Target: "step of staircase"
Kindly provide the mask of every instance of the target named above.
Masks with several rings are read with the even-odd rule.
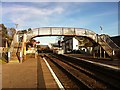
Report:
[[[19,60],[10,60],[9,63],[19,63]]]
[[[19,63],[18,57],[17,57],[16,53],[16,49],[14,49],[12,53],[11,54],[11,55],[9,63]]]

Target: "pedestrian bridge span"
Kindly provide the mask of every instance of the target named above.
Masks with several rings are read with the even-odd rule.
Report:
[[[96,33],[88,29],[80,28],[73,28],[59,27],[45,27],[47,28],[43,27],[45,28],[37,28],[31,29],[31,30],[27,32],[27,40],[28,40],[37,36],[84,36],[92,38],[95,40],[96,38]]]
[[[80,42],[80,38],[79,38],[80,36],[91,39],[92,40],[101,46],[110,57],[114,57],[118,53],[120,52],[120,48],[107,36],[104,35],[104,36],[99,35],[95,33],[95,32],[88,29],[82,28],[75,28],[59,27],[44,27],[40,28],[34,28],[30,30],[28,30],[28,31],[24,33],[23,37],[25,37],[25,41],[24,39],[22,42],[26,41],[25,42],[30,40],[32,38],[39,36],[72,36],[79,40]],[[19,32],[18,34],[17,32],[18,36],[20,36]]]

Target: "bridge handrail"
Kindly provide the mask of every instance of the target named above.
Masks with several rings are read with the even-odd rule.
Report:
[[[114,51],[112,47],[106,42],[99,36],[99,39],[103,41],[101,42],[103,42],[111,49],[111,53],[113,57],[113,51]],[[106,49],[105,51],[107,52]],[[115,53],[114,56],[116,53],[115,51]]]
[[[24,42],[24,34],[22,38],[20,41],[18,46],[17,53],[16,53],[18,58],[20,62],[23,60],[23,54]],[[21,44],[22,42],[22,46]],[[20,46],[21,46],[21,47],[20,48]]]
[[[14,41],[16,33],[16,31],[13,36],[13,40],[12,40],[9,50],[8,48],[8,52],[12,52],[14,48]]]
[[[120,47],[113,42],[109,37],[110,36],[104,35],[103,39],[112,47],[114,48],[112,49],[119,50],[120,50]]]
[[[98,42],[102,41],[103,42],[106,44],[112,49],[112,47],[106,42],[98,35]]]
[[[95,42],[100,44],[101,41],[103,43],[103,42],[108,45],[107,45],[112,51],[114,50],[111,48],[111,46],[107,43],[100,37],[100,35],[97,34],[94,34],[93,36],[90,37],[90,36],[88,36],[89,38],[93,39]],[[95,36],[95,37],[94,36]],[[93,38],[94,37],[94,38]]]
[[[79,33],[83,34],[87,34],[87,35],[91,34],[92,35],[97,34],[91,30],[82,28],[74,28],[60,27],[42,27],[40,28],[34,28],[32,29],[32,33],[34,36],[38,35],[42,35],[42,34],[38,32],[42,31],[42,29],[46,29],[46,32],[48,32],[48,34],[44,33],[44,35],[53,35],[51,34],[55,35],[53,34],[62,35],[66,35],[69,34],[67,35],[73,34],[74,35],[78,35],[80,34],[76,32],[82,31]],[[57,29],[59,33],[58,33],[54,32],[57,31]],[[31,33],[28,33],[29,36]],[[34,33],[34,31],[35,31],[35,32]],[[61,32],[59,32],[59,31],[60,31]],[[69,32],[66,32],[67,31]]]

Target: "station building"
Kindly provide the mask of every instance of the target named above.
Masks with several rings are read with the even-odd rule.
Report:
[[[89,39],[82,37],[64,37],[62,43],[62,47],[64,51],[64,53],[88,53],[86,54],[91,53],[92,55],[93,46],[92,48],[93,44]]]
[[[64,51],[64,53],[68,53],[74,50],[79,50],[79,46],[77,45],[79,45],[79,41],[73,37],[64,37],[62,43],[62,47]]]
[[[99,57],[108,57],[108,56],[105,51],[101,48],[102,47],[91,40],[87,38],[83,37],[64,37],[62,43],[62,48],[65,54],[66,53],[77,53],[81,54],[79,53],[84,54],[88,54],[93,55]],[[120,47],[120,36],[113,36],[115,37],[110,37],[111,40],[119,47]]]

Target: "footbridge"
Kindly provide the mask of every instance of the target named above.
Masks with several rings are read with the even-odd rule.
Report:
[[[25,43],[31,39],[31,38],[43,36],[72,36],[79,40],[80,42],[80,37],[79,39],[80,35],[82,37],[88,38],[92,40],[96,43],[99,44],[108,55],[113,58],[113,57],[117,57],[116,56],[120,50],[120,49],[108,36],[104,35],[99,35],[97,34],[93,31],[88,29],[82,28],[74,28],[58,27],[45,27],[41,28],[36,28],[29,30],[28,31],[24,33],[19,33],[23,31],[19,31],[16,33],[16,37],[14,38],[17,38],[12,40],[14,40],[14,43],[13,43],[11,44],[15,44],[15,42],[18,42],[18,41],[21,42],[21,52],[23,52],[24,51],[25,47]],[[18,40],[22,35],[23,39],[21,40],[22,41]],[[25,53],[21,53],[23,54]]]
[[[94,38],[94,41],[96,37],[96,33],[90,30],[81,28],[70,28],[56,27],[47,27],[45,28],[37,28],[30,30],[32,31],[27,32],[27,40],[28,40],[35,37],[40,36],[85,36],[89,37]]]

